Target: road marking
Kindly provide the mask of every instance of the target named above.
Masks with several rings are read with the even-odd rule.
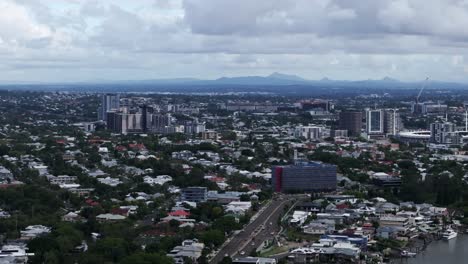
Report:
[[[269,215],[263,223],[263,224],[258,227],[261,227],[262,225],[265,226],[268,221],[269,223],[270,218],[280,209],[278,208],[282,208],[286,202],[289,202],[289,200],[285,200],[280,203],[278,207],[276,207],[274,211]],[[252,241],[252,237],[254,236],[250,236],[247,242],[246,242],[242,245],[238,251],[243,251],[248,244]],[[257,233],[258,236],[258,233],[261,233],[262,229],[260,229]],[[232,257],[236,255],[237,254],[234,254],[230,256]],[[262,243],[264,242],[263,240]]]

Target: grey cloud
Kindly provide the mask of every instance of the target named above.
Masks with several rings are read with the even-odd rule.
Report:
[[[282,8],[287,7],[288,1],[277,0],[267,1],[231,0],[222,1],[210,0],[203,1],[191,0],[185,0],[184,3],[185,16],[186,22],[190,25],[193,32],[203,34],[220,34],[249,33],[250,30],[255,31],[265,23],[269,23],[269,19],[278,15]]]
[[[98,18],[106,15],[107,11],[107,9],[96,0],[91,0],[93,1],[88,1],[83,4],[80,10],[80,14],[83,16],[95,17],[99,17]]]
[[[342,35],[383,34],[424,35],[454,37],[461,35],[468,36],[468,9],[464,0],[391,0],[369,1],[314,0],[251,1],[247,0],[231,1],[207,0],[203,1],[191,0],[184,0],[184,6],[186,14],[185,18],[194,33],[211,35],[242,34],[247,35],[284,34],[305,33],[321,35]]]
[[[141,40],[141,36],[144,35],[146,28],[144,21],[134,14],[126,11],[114,5],[109,8],[108,15],[104,20],[97,28],[98,35],[92,37],[93,40],[104,46],[117,47],[127,49],[135,49],[139,46],[138,40]]]
[[[377,32],[376,23],[367,23],[376,20],[375,11],[378,7],[374,4],[362,5],[341,5],[338,1],[324,0],[311,1],[307,0],[256,1],[243,0],[237,1],[224,1],[208,0],[204,1],[184,0],[186,22],[190,25],[193,32],[201,34],[236,34],[251,35],[308,33],[315,34],[340,33]]]
[[[356,78],[389,75],[404,78],[430,73],[436,76],[465,79],[468,49],[466,42],[468,38],[468,9],[462,0],[381,0],[377,1],[321,0],[161,0],[146,3],[146,8],[135,2],[133,9],[110,0],[82,0],[62,11],[52,8],[54,1],[3,0],[0,4],[9,3],[14,24],[7,26],[0,24],[0,68],[29,71],[31,75],[44,74],[49,67],[64,74],[50,73],[51,79],[60,76],[73,76],[73,68],[87,69],[86,73],[79,71],[80,77],[91,76],[93,72],[109,76],[115,73],[117,67],[120,75],[125,70],[135,76],[157,72],[163,77],[194,76],[204,77],[209,76],[216,77],[222,74],[266,74],[276,71],[296,73],[309,77]],[[453,65],[453,56],[459,56],[458,63]]]

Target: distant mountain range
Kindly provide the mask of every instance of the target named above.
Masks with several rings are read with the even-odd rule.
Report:
[[[9,89],[13,87],[29,89],[34,86],[46,86],[50,89],[67,89],[67,87],[74,87],[106,86],[122,87],[118,89],[127,90],[128,87],[155,90],[176,89],[187,87],[191,87],[191,89],[214,89],[217,87],[231,87],[237,90],[241,89],[251,91],[251,87],[255,87],[264,89],[268,87],[277,87],[288,86],[302,89],[311,88],[321,88],[325,89],[336,88],[358,88],[367,89],[408,88],[419,89],[424,79],[416,82],[404,82],[389,77],[385,77],[381,79],[373,79],[352,81],[346,80],[333,80],[326,77],[319,80],[309,80],[296,75],[275,72],[267,76],[253,76],[223,77],[211,80],[191,78],[159,79],[141,80],[121,80],[117,81],[99,80],[80,82],[53,83],[13,82],[0,82],[1,87]],[[468,84],[430,80],[427,89],[432,89],[459,88],[468,89]]]
[[[332,80],[326,77],[320,80],[309,80],[296,75],[287,74],[275,72],[267,76],[250,76],[228,77],[223,77],[212,80],[207,80],[191,78],[161,79],[145,80],[123,81],[110,81],[110,83],[129,83],[152,84],[160,84],[169,85],[167,84],[186,85],[274,85],[272,86],[281,85],[307,85],[328,84],[361,83],[393,83],[391,84],[400,83],[400,81],[387,77],[380,80],[349,81]],[[98,82],[101,83],[109,83],[108,81]]]
[[[393,78],[387,77],[380,79],[372,79],[352,81],[346,80],[333,80],[326,77],[319,80],[309,80],[296,75],[275,72],[267,76],[250,76],[228,77],[223,77],[212,80],[208,80],[192,78],[161,79],[145,80],[111,81],[95,82],[102,84],[108,83],[117,84],[128,84],[163,85],[191,86],[206,85],[248,86],[311,86],[334,87],[356,87],[395,88],[416,88],[422,85],[423,80],[415,82],[404,82]],[[468,84],[451,82],[429,80],[428,88],[432,87],[445,88],[443,87],[458,88],[468,88]]]
[[[217,79],[210,80],[191,78],[160,79],[142,80],[111,81],[102,81],[86,82],[89,83],[108,83],[135,84],[174,85],[305,85],[312,82],[296,75],[289,75],[276,72],[266,76],[251,76],[229,77],[221,77]]]

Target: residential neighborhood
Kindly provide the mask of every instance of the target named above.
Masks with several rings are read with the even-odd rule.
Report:
[[[435,241],[450,239],[465,232],[467,184],[465,133],[462,129],[446,134],[437,124],[448,124],[438,112],[422,117],[410,101],[397,112],[368,108],[368,98],[362,96],[304,100],[291,97],[230,95],[226,96],[194,96],[189,100],[183,95],[91,93],[4,92],[0,96],[2,104],[0,151],[0,230],[4,247],[16,247],[19,253],[16,261],[26,263],[138,263],[143,259],[152,259],[153,263],[363,263],[391,263],[420,254]],[[413,134],[420,118],[427,118],[430,123],[429,137]],[[461,107],[446,107],[443,111],[462,125]],[[458,137],[444,145],[442,137]]]

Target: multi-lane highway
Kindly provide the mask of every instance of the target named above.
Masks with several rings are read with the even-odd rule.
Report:
[[[294,197],[280,196],[279,199],[271,201],[257,216],[255,220],[254,220],[246,226],[237,234],[231,237],[230,241],[226,243],[218,253],[214,256],[210,262],[212,264],[217,264],[226,256],[234,257],[235,256],[249,255],[251,251],[259,246],[264,241],[274,236],[279,232],[280,228],[278,224],[278,219],[283,215],[285,207],[289,206],[294,199]]]

